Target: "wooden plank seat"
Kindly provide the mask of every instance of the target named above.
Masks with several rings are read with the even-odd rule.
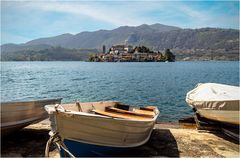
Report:
[[[157,108],[153,106],[148,106],[146,107],[140,107],[140,111],[141,110],[153,111]]]
[[[153,111],[144,110],[140,109],[133,109],[133,112],[138,113],[150,115],[153,117],[155,116],[155,112]]]
[[[125,114],[140,116],[145,117],[153,118],[155,114],[156,113],[142,110],[135,109],[134,111],[130,111],[117,108],[110,106],[111,107],[106,107],[105,111],[106,110],[108,112],[113,112]]]
[[[143,116],[129,114],[125,113],[121,113],[110,111],[106,111],[95,109],[91,110],[96,113],[97,114],[98,114],[102,115],[116,118],[120,118],[134,120],[151,120],[151,118]]]

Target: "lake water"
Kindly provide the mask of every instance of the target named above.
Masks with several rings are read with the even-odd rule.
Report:
[[[239,85],[239,62],[211,62],[185,62],[163,63],[101,63],[79,62],[1,62],[1,101],[33,100],[34,99],[51,98],[62,97],[64,102],[73,102],[77,100],[81,102],[93,101],[114,100],[133,105],[154,105],[158,106],[161,112],[159,119],[161,121],[176,121],[181,118],[192,115],[190,107],[186,104],[185,99],[186,93],[190,90],[194,88],[197,83],[211,82],[228,84],[233,85]]]

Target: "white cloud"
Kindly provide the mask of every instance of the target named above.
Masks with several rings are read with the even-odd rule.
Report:
[[[208,10],[200,9],[199,9],[185,5],[186,4],[176,5],[175,9],[178,10],[186,15],[189,19],[188,23],[186,24],[192,28],[212,27],[219,27],[230,28],[234,26],[238,23],[239,15],[233,15],[221,14],[221,11],[219,10],[224,9],[218,6],[217,5],[207,9]]]
[[[134,11],[137,9],[131,8],[126,7],[128,6],[122,6],[120,5],[119,7],[113,6],[115,7],[111,8],[111,5],[103,5],[94,3],[86,4],[88,3],[83,3],[55,2],[48,2],[46,5],[46,2],[30,2],[25,5],[25,7],[28,7],[42,10],[46,11],[59,12],[71,14],[75,16],[86,16],[88,17],[99,21],[108,23],[116,26],[127,25],[138,25],[142,23],[136,19],[134,15]]]
[[[112,29],[117,27],[126,25],[131,26],[135,26],[143,24],[148,24],[159,23],[187,28],[214,27],[231,27],[236,26],[239,21],[239,15],[234,14],[236,10],[232,11],[234,16],[229,15],[224,12],[220,15],[217,13],[221,12],[223,5],[222,3],[217,6],[211,6],[206,9],[197,9],[198,5],[188,5],[190,2],[157,1],[122,1],[112,1],[108,0],[104,1],[56,1],[43,0],[39,1],[23,1],[19,2],[11,1],[8,2],[2,1],[2,22],[1,31],[6,33],[5,37],[11,42],[26,41],[30,38],[32,39],[41,37],[45,37],[57,35],[65,33],[78,33],[82,31],[93,31],[101,29]]]

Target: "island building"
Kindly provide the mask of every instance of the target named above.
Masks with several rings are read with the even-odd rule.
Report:
[[[164,61],[163,56],[161,52],[155,52],[151,51],[146,47],[142,46],[136,47],[134,48],[133,46],[124,44],[126,45],[114,45],[110,48],[108,52],[106,52],[106,48],[107,47],[103,46],[103,52],[96,55],[94,59],[94,61],[101,62],[155,62]],[[147,49],[145,50],[147,51],[140,50],[143,48]]]
[[[130,53],[133,49],[133,46],[129,45],[113,45],[110,49],[109,54],[117,55],[122,54]]]

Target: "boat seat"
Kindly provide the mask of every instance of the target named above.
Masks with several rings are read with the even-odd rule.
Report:
[[[142,120],[146,121],[151,120],[151,118],[143,116],[134,115],[125,113],[119,113],[110,111],[106,111],[95,109],[91,110],[96,113],[97,114],[98,114],[111,117],[116,118],[120,118],[134,120]]]
[[[146,117],[150,117],[150,118],[154,117],[155,113],[154,115],[154,112],[151,112],[142,110],[134,109],[134,111],[130,111],[117,108],[110,106],[111,107],[106,107],[106,109],[104,110],[111,112],[115,112],[125,114],[134,115]]]
[[[145,114],[150,115],[153,117],[155,116],[155,112],[153,111],[144,110],[140,109],[133,109],[134,112],[137,113]]]
[[[153,111],[157,108],[153,106],[148,106],[146,107],[140,107],[141,110]]]

